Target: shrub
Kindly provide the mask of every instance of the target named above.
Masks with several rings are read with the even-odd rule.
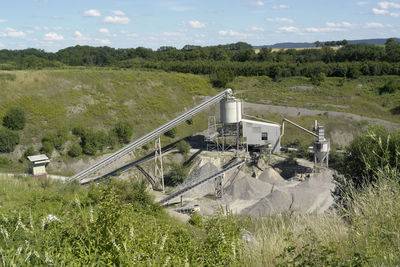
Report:
[[[89,130],[86,130],[84,135],[81,138],[81,146],[83,150],[83,153],[90,155],[95,155],[99,148],[99,143],[97,139],[96,140],[96,135],[93,131]]]
[[[182,140],[177,143],[176,147],[179,151],[181,153],[185,155],[190,151],[190,147],[189,143],[184,140]]]
[[[380,95],[385,93],[390,94],[394,93],[395,91],[400,90],[400,82],[397,81],[393,79],[387,81],[383,87],[379,88],[379,93]]]
[[[172,129],[168,131],[165,133],[163,134],[166,136],[171,138],[175,138],[177,133],[177,129],[176,128],[172,128]]]
[[[394,168],[400,169],[400,130],[390,134],[386,128],[375,126],[369,128],[357,138],[352,141],[348,147],[344,162],[345,162],[344,171],[350,180],[357,186],[359,186],[363,184],[372,182],[375,176],[373,175],[376,170],[384,166],[390,166]]]
[[[7,167],[11,162],[7,157],[0,157],[0,167]]]
[[[214,87],[223,88],[225,88],[227,84],[233,80],[234,79],[234,75],[233,71],[227,70],[217,70],[217,71],[211,74],[210,78],[211,82]]]
[[[81,155],[82,153],[82,148],[78,143],[74,143],[70,148],[68,152],[68,155],[72,157],[77,157]]]
[[[33,146],[29,146],[25,152],[24,154],[24,158],[27,158],[28,156],[32,156],[37,154],[37,150],[36,152]]]
[[[115,133],[120,143],[127,143],[129,142],[131,137],[132,137],[133,132],[132,127],[129,123],[125,122],[119,122],[114,128],[113,130]]]
[[[17,144],[19,144],[20,138],[18,133],[8,129],[4,128],[2,129],[0,129],[0,152],[8,153],[13,152]]]
[[[109,141],[109,135],[104,131],[97,131],[95,134],[95,138],[98,144],[99,149],[102,150],[105,148],[107,148],[110,142]]]
[[[173,164],[170,171],[169,172],[166,176],[165,179],[165,184],[169,186],[175,186],[181,183],[186,179],[187,173],[186,169],[181,165],[179,164]]]
[[[43,143],[47,142],[52,144],[54,148],[55,148],[60,151],[61,150],[62,150],[64,144],[67,140],[68,136],[68,134],[66,130],[60,130],[56,131],[53,131],[49,132],[43,137],[42,142]]]
[[[25,126],[26,121],[24,112],[22,109],[17,107],[13,107],[8,110],[4,118],[3,119],[3,125],[8,128],[12,130],[22,130]]]
[[[46,142],[46,141],[42,143],[41,153],[44,153],[45,154],[50,158],[54,149],[54,145],[52,143],[48,142]]]
[[[325,74],[321,72],[320,72],[316,74],[312,74],[310,78],[311,83],[318,86],[322,84],[325,80]]]

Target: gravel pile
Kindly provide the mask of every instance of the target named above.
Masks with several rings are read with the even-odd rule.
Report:
[[[242,213],[257,216],[266,216],[285,211],[290,211],[310,213],[322,213],[328,210],[333,205],[334,201],[331,193],[334,189],[335,186],[332,181],[333,172],[329,170],[322,173],[314,174],[304,181],[299,183],[295,186],[291,187],[290,186],[286,187],[278,186],[274,191],[258,201],[258,202],[242,210]]]

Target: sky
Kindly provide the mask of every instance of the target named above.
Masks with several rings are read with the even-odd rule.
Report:
[[[172,0],[168,1],[154,0],[12,0],[0,0],[0,49],[15,49],[36,48],[54,52],[66,47],[78,45],[107,46],[118,48],[135,48],[140,46],[156,50],[161,46],[173,46],[179,49],[188,44],[204,46],[232,43],[242,41],[254,45],[267,45],[282,42],[311,42],[318,41],[400,37],[400,0],[383,1],[321,0],[221,0]]]

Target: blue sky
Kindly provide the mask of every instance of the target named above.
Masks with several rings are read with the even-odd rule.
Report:
[[[1,0],[0,19],[0,49],[22,49],[32,47],[52,51],[75,45],[109,46],[117,48],[124,48],[141,46],[156,49],[162,46],[172,46],[180,48],[187,44],[206,46],[243,41],[255,45],[273,44],[280,42],[309,42],[331,40],[400,37],[400,0],[383,1],[319,0],[249,0],[189,0],[185,1],[173,0],[169,1],[119,0]]]

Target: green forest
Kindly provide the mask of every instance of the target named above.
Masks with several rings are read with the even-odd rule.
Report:
[[[258,52],[249,44],[242,42],[232,44],[204,47],[187,45],[180,49],[168,46],[162,46],[155,51],[142,47],[123,49],[116,49],[107,47],[76,46],[62,49],[55,53],[48,52],[36,49],[12,50],[0,50],[0,70],[56,68],[71,66],[107,66],[119,68],[134,68],[157,69],[186,73],[199,74],[210,74],[217,81],[214,85],[223,87],[225,84],[224,80],[230,80],[235,76],[268,76],[276,80],[286,77],[297,76],[314,77],[322,74],[329,77],[339,77],[356,78],[362,75],[400,75],[400,42],[389,38],[384,46],[380,46],[369,44],[349,44],[343,41],[339,47],[333,42],[334,46],[325,46],[308,49],[282,49],[274,52],[271,48],[261,48]]]

